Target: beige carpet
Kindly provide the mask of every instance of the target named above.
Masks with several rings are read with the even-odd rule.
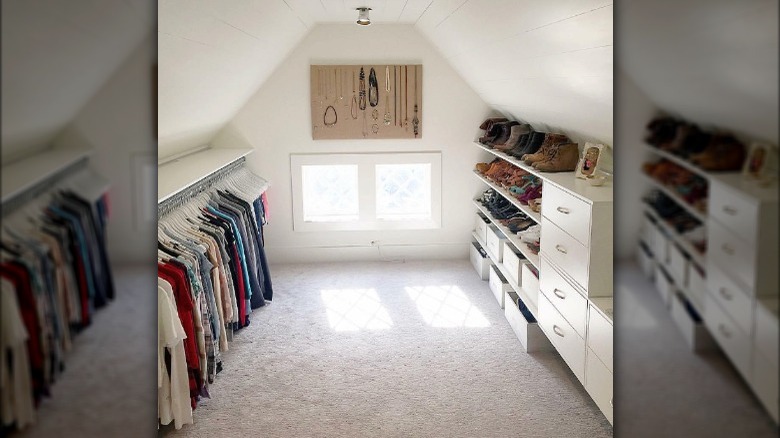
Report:
[[[272,305],[253,314],[251,325],[239,333],[224,358],[225,368],[210,389],[212,397],[195,410],[195,424],[176,431],[166,427],[163,434],[195,437],[238,436],[289,437],[312,436],[351,437],[384,436],[467,437],[611,437],[611,427],[557,354],[528,355],[523,351],[486,284],[478,278],[467,261],[438,262],[329,264],[273,266],[275,299]]]

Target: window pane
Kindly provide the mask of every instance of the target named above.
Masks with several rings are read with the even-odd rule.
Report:
[[[303,208],[303,218],[305,222],[334,222],[355,221],[359,220],[358,197],[358,165],[303,165],[302,170]]]
[[[377,219],[384,220],[410,220],[429,219],[431,215],[431,165],[427,163],[405,164],[376,165],[376,207]]]

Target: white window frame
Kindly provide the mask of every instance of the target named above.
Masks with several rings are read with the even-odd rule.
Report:
[[[441,228],[441,209],[442,189],[441,152],[401,152],[397,153],[335,153],[313,154],[290,154],[290,166],[292,182],[293,222],[293,231],[336,231],[434,229]],[[302,165],[358,165],[358,186],[359,220],[346,222],[307,222],[303,219]],[[401,220],[381,220],[376,217],[376,165],[387,164],[431,164],[431,217],[427,219]]]

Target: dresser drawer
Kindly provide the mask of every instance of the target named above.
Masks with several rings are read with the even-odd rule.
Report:
[[[545,257],[541,257],[541,261],[540,290],[545,296],[555,307],[558,311],[580,336],[584,338],[586,334],[586,327],[588,304],[587,300],[559,273]]]
[[[583,383],[584,379],[585,345],[584,339],[580,337],[543,294],[539,295],[539,324],[543,331],[561,356],[578,379]]]
[[[498,262],[502,261],[504,245],[503,245],[506,238],[500,230],[496,226],[492,225],[487,229],[486,249],[491,256]]]
[[[747,381],[751,381],[750,359],[752,346],[748,335],[743,332],[730,318],[721,308],[719,303],[708,297],[705,307],[705,323],[710,332],[725,353]]]
[[[611,373],[613,370],[613,323],[603,315],[592,305],[590,305],[588,320],[588,333],[587,342],[588,346],[607,367]]]
[[[717,266],[711,266],[707,276],[708,292],[714,301],[718,302],[722,308],[745,333],[750,333],[753,322],[753,310],[752,312],[753,300],[744,291],[740,290],[736,284],[724,273]]]
[[[713,261],[717,267],[734,276],[746,287],[749,294],[754,296],[756,260],[756,252],[754,247],[743,239],[734,234],[715,221],[708,221],[708,242],[707,259]]]
[[[750,245],[755,245],[756,241],[756,233],[759,223],[759,204],[751,201],[749,197],[742,195],[716,182],[712,182],[710,187],[709,204],[709,216],[722,224],[731,231],[747,241]]]
[[[588,290],[589,270],[589,252],[586,247],[567,234],[552,222],[543,220],[541,236],[541,253],[546,256],[578,283],[581,288]]]
[[[780,331],[778,324],[778,316],[774,314],[760,302],[756,304],[755,321],[755,348],[768,358],[773,359],[776,368],[778,365],[778,358],[780,354],[778,350],[779,335]]]
[[[488,228],[491,222],[485,217],[479,213],[477,213],[475,221],[475,232],[483,242],[487,242],[487,236]]]
[[[591,205],[556,186],[552,184],[544,184],[544,201],[542,205],[542,215],[566,231],[579,242],[587,247],[590,246],[591,209]]]
[[[484,251],[484,249],[480,246],[478,242],[472,242],[470,249],[470,260],[475,269],[479,276],[483,280],[488,280],[489,276],[489,268],[491,265],[490,259],[488,258],[486,254],[484,256],[480,251],[480,250]]]
[[[510,290],[506,292],[504,312],[506,318],[510,326],[526,352],[530,353],[544,351],[552,351],[553,347],[540,328],[538,323],[527,311],[525,315],[519,308],[519,303],[523,303],[515,292]]]
[[[611,424],[613,424],[613,373],[596,356],[592,350],[588,349],[587,352],[586,375],[586,389],[596,404]]]

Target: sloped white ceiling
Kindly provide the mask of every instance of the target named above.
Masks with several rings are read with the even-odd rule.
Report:
[[[432,2],[415,25],[442,53],[452,65],[488,104],[505,114],[532,124],[538,129],[560,130],[579,140],[591,140],[612,144],[613,64],[613,6],[610,0],[566,0],[552,1],[530,0],[437,0]]]
[[[730,129],[749,136],[778,143],[778,2],[774,0],[691,0],[683,2],[671,0],[642,1],[631,0],[620,3],[616,18],[625,36],[621,40],[617,57],[621,67],[637,85],[659,108],[706,126]]]
[[[159,85],[158,119],[159,123],[159,157],[165,157],[209,142],[215,135],[257,91],[276,68],[317,22],[354,22],[357,18],[356,6],[372,7],[371,18],[374,23],[414,23],[431,3],[431,0],[233,0],[160,0],[158,11]]]
[[[35,151],[48,147],[53,139],[103,85],[123,61],[133,52],[153,28],[154,4],[150,1],[105,0],[101,1],[78,0],[66,1],[36,0],[2,0],[2,159],[5,164]]]
[[[370,6],[372,23],[410,23],[439,49],[453,67],[489,105],[516,118],[530,122],[540,129],[561,130],[579,138],[612,143],[612,6],[610,0],[561,0],[553,2],[538,0],[339,0],[161,0],[159,8],[159,156],[164,157],[209,142],[263,84],[273,71],[314,26],[320,23],[351,23],[357,19],[356,6]]]

